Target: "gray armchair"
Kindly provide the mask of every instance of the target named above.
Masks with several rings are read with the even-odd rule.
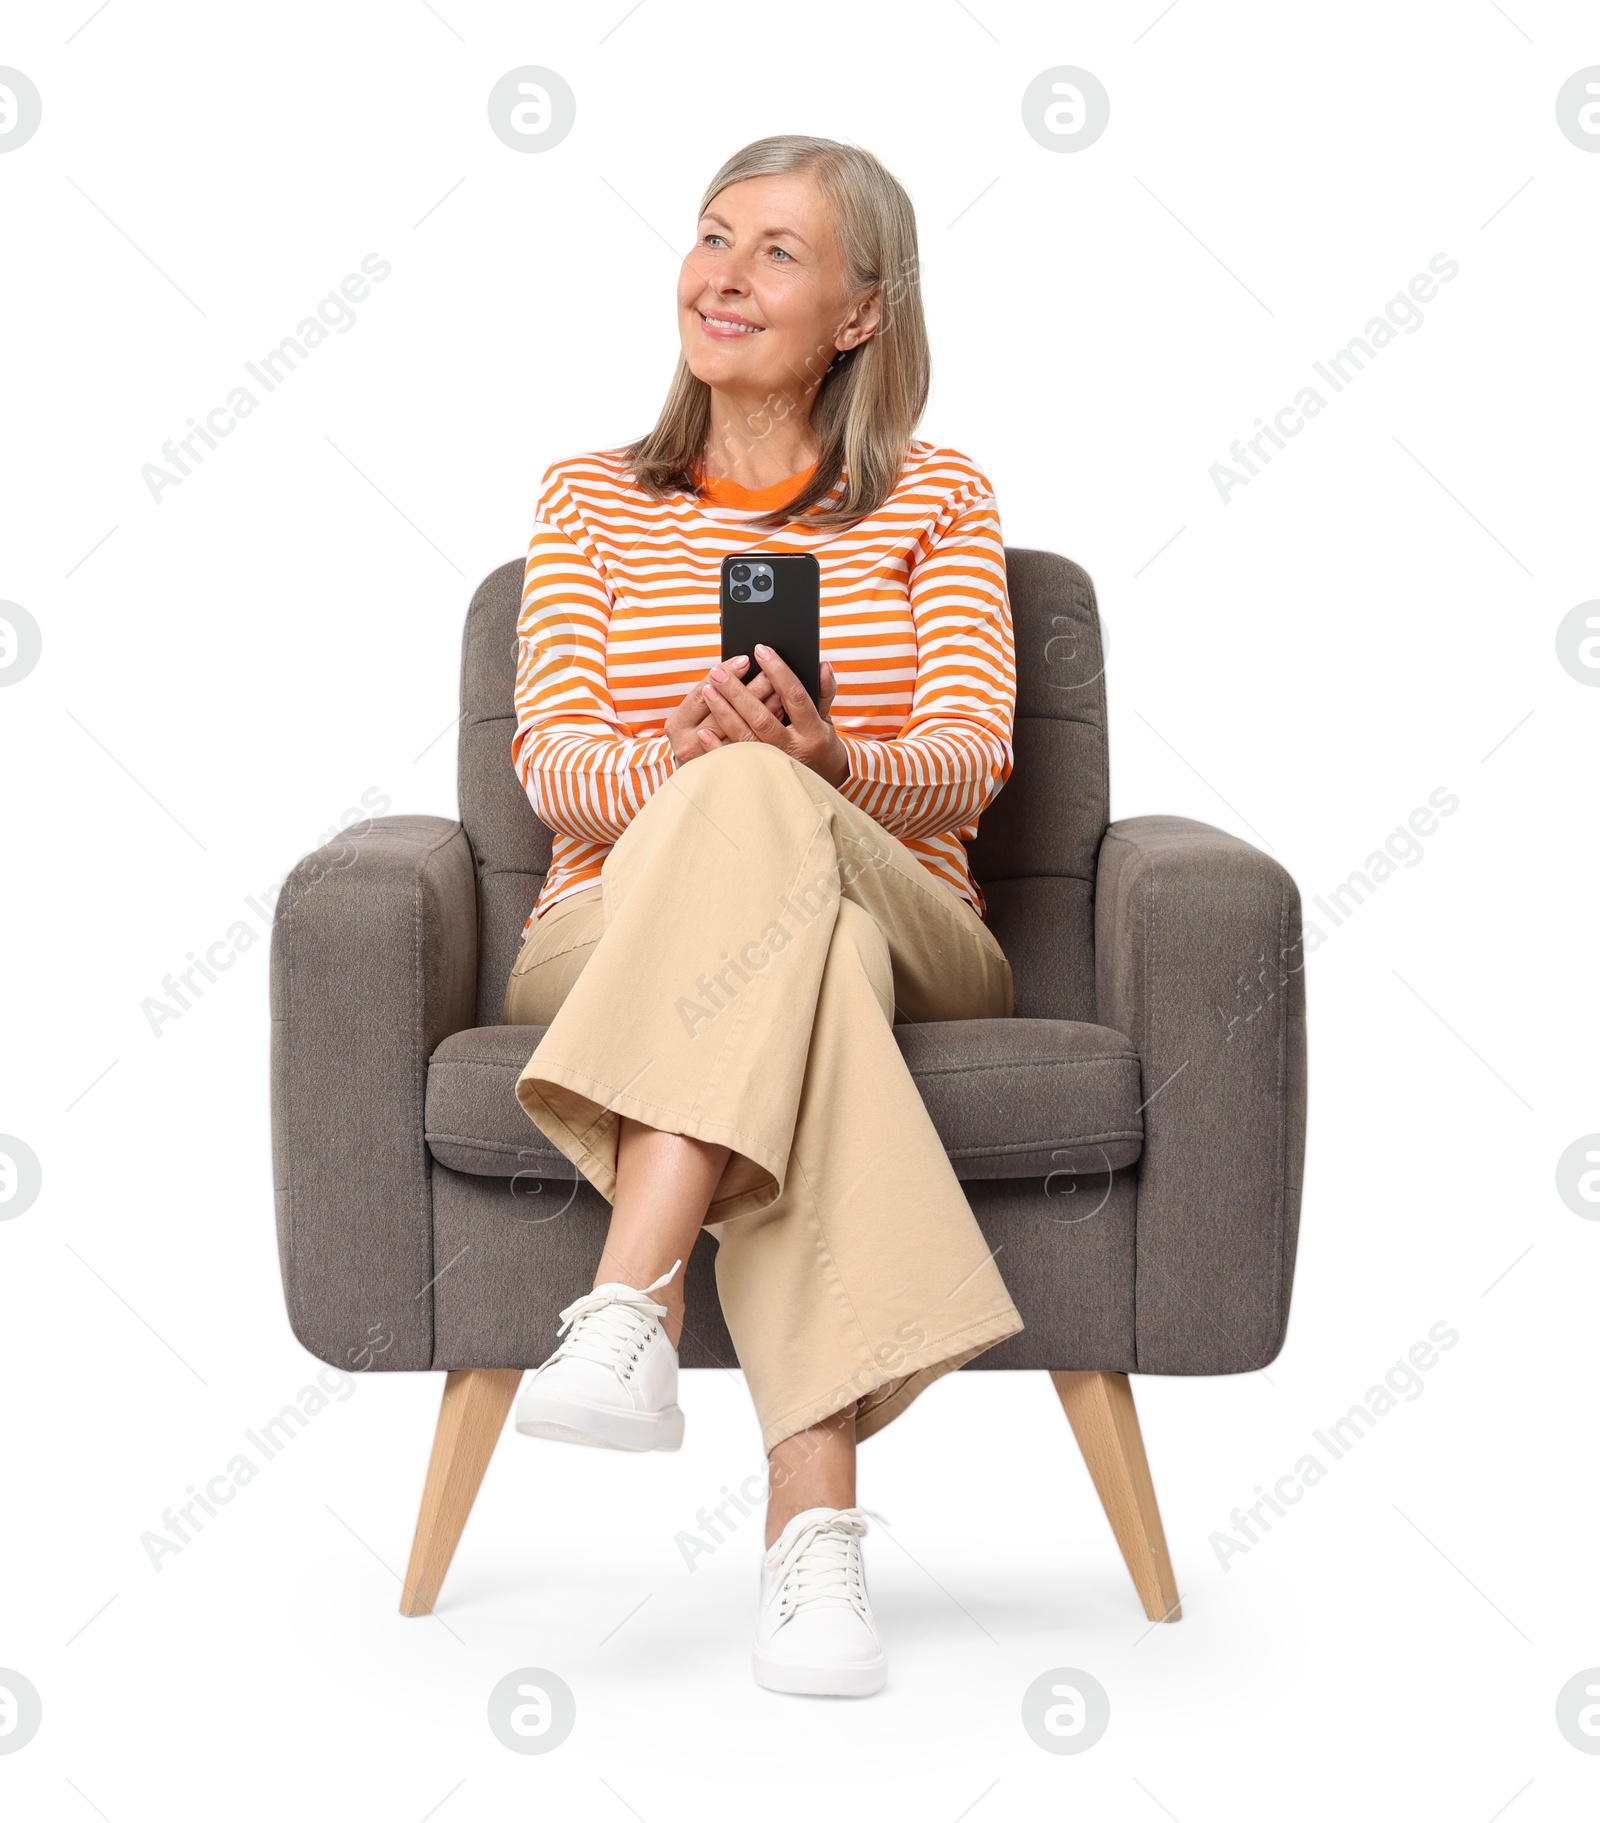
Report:
[[[1058,554],[1006,550],[1019,673],[1014,776],[984,816],[971,858],[1015,978],[1015,1018],[896,1027],[900,1045],[1026,1325],[969,1367],[1050,1372],[1148,1616],[1176,1620],[1178,1600],[1127,1376],[1240,1373],[1268,1365],[1284,1342],[1297,1235],[1306,1099],[1303,981],[1298,890],[1279,863],[1202,822],[1158,815],[1109,824],[1106,718],[1098,615],[1089,576]],[[549,841],[509,763],[520,559],[491,572],[473,596],[463,637],[458,820],[389,815],[304,857],[277,900],[272,943],[272,1128],[280,1263],[291,1328],[315,1357],[349,1371],[445,1372],[443,1402],[401,1607],[409,1615],[431,1611],[523,1371],[549,1353],[560,1307],[589,1284],[600,1253],[608,1205],[526,1119],[513,1088],[543,1029],[499,1024],[505,982],[549,858]],[[687,1368],[734,1364],[705,1243],[692,1256],[681,1358]]]

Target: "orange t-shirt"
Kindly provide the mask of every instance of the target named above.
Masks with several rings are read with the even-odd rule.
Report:
[[[993,491],[978,466],[954,450],[915,439],[894,490],[875,513],[843,529],[807,530],[801,520],[774,532],[750,534],[746,520],[794,497],[815,466],[758,491],[715,479],[700,500],[681,493],[655,501],[635,487],[620,454],[594,451],[557,461],[544,473],[526,565],[519,625],[512,763],[534,809],[553,833],[551,866],[525,927],[557,901],[598,881],[608,848],[677,765],[662,729],[667,717],[720,658],[719,578],[722,557],[740,550],[810,551],[819,562],[821,649],[838,678],[831,718],[849,754],[850,774],[840,789],[982,915],[985,906],[963,847],[1012,771],[1015,659],[1001,532]]]

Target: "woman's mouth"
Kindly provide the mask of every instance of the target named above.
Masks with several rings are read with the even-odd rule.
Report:
[[[762,332],[761,326],[745,323],[739,319],[698,312],[701,318],[703,333],[719,339],[747,338]]]

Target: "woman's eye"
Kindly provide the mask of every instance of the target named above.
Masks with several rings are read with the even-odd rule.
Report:
[[[792,256],[788,255],[786,251],[781,248],[775,247],[771,250],[777,254],[782,254],[784,260],[788,261],[792,260]]]

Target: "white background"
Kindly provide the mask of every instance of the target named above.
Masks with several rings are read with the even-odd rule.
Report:
[[[0,701],[7,871],[0,1123],[41,1157],[43,1194],[1,1232],[7,1505],[0,1659],[42,1692],[43,1729],[0,1765],[0,1805],[19,1820],[300,1814],[466,1823],[566,1800],[587,1818],[861,1814],[868,1804],[950,1822],[1060,1810],[1139,1823],[1375,1811],[1525,1823],[1594,1813],[1600,1765],[1557,1732],[1556,1692],[1600,1657],[1593,1574],[1595,1225],[1557,1197],[1557,1158],[1600,1123],[1593,1063],[1594,733],[1600,698],[1557,663],[1557,623],[1600,590],[1594,561],[1598,157],[1557,131],[1556,91],[1600,54],[1593,8],[1547,0],[1305,6],[1161,3],[535,8],[468,1],[253,6],[9,5],[0,52],[44,97],[40,131],[0,163],[5,364],[0,591],[42,625],[42,662]],[[861,1500],[888,1516],[865,1545],[892,1681],[859,1705],[772,1697],[750,1683],[759,1518],[688,1573],[674,1535],[762,1463],[748,1400],[736,1377],[689,1375],[685,1450],[649,1460],[504,1440],[433,1620],[395,1612],[441,1379],[367,1374],[158,1574],[139,1540],[319,1370],[287,1328],[272,1226],[265,940],[157,1039],[141,1003],[274,888],[361,798],[452,816],[460,628],[471,588],[525,546],[543,466],[653,424],[678,349],[673,289],[703,183],[739,145],[779,130],[856,140],[886,161],[917,205],[936,381],[921,433],[970,453],[994,481],[1007,543],[1068,553],[1091,572],[1109,631],[1113,814],[1185,813],[1271,846],[1328,936],[1308,961],[1311,1115],[1301,1247],[1287,1347],[1262,1374],[1135,1383],[1186,1617],[1149,1630],[1044,1375],[953,1376],[862,1452]],[[394,268],[337,334],[157,506],[139,473],[373,251]],[[1209,1539],[1440,1320],[1461,1340],[1269,1535],[1223,1568]],[[1262,474],[1222,503],[1208,473],[1441,252],[1461,272]],[[485,1724],[490,1687],[527,1665],[554,1669],[577,1693],[577,1729],[548,1756],[510,1754]],[[537,157],[511,152],[488,130],[486,96],[509,68],[552,66],[577,94],[574,132]],[[1057,1666],[1092,1672],[1112,1701],[1105,1738],[1073,1757],[1041,1752],[1020,1725],[1022,1691]],[[1087,67],[1111,94],[1110,129],[1076,155],[1047,152],[1023,130],[1021,95],[1043,69]],[[1461,807],[1337,930],[1311,907],[1441,786]]]

